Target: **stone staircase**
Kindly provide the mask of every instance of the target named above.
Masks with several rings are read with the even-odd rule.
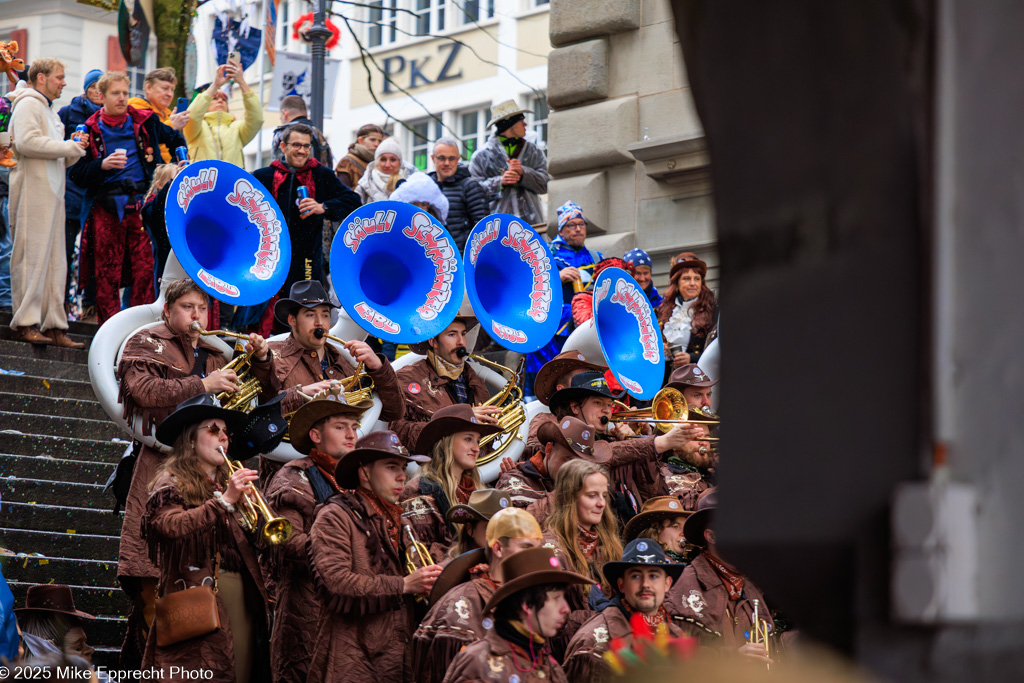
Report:
[[[0,563],[19,607],[23,605],[28,586],[40,583],[71,584],[77,608],[98,617],[85,625],[88,641],[96,649],[93,662],[115,668],[124,634],[128,603],[116,580],[117,556],[122,514],[112,515],[113,499],[101,491],[127,445],[127,437],[107,416],[95,398],[88,376],[87,351],[34,346],[11,339],[10,314],[0,314],[0,369],[25,372],[21,375],[0,374]],[[97,326],[72,322],[69,336],[76,341],[90,342]]]

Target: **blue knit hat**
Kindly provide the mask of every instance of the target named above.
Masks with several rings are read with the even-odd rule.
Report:
[[[88,91],[89,87],[98,81],[103,75],[103,71],[97,69],[93,69],[86,74],[84,81],[83,92]]]
[[[635,267],[642,266],[652,267],[652,260],[647,252],[638,248],[634,248],[626,253],[623,257],[623,260],[631,264]]]
[[[581,208],[574,202],[570,200],[557,209],[558,225],[560,231],[567,222],[576,218],[585,219]]]

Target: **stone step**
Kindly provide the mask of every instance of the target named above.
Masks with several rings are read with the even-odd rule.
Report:
[[[26,414],[3,411],[0,415],[0,431],[11,431],[28,434],[46,435],[90,439],[100,441],[106,441],[125,434],[114,422],[72,417],[55,417],[47,415]]]
[[[69,321],[69,334],[80,335],[91,338],[97,331],[99,326],[95,323],[85,323],[77,321]],[[10,324],[12,317],[12,313],[0,312],[0,328],[6,329],[10,330]]]
[[[17,529],[0,529],[0,546],[14,553],[34,554],[38,553],[48,557],[67,556],[107,561],[117,561],[119,542],[118,536],[110,536],[78,533],[72,534],[58,532],[36,531]]]
[[[127,614],[130,605],[124,592],[119,588],[71,585],[74,602],[77,609],[96,616],[114,616],[119,617]],[[14,595],[16,608],[24,605],[28,588],[34,584],[15,581],[8,583]],[[91,645],[93,640],[92,633],[87,630],[87,635]]]
[[[88,366],[85,362],[79,363],[65,362],[58,360],[20,356],[0,355],[0,369],[20,371],[28,375],[32,375],[49,379],[68,379],[89,382]]]
[[[126,433],[119,433],[115,440],[99,440],[53,436],[42,434],[4,433],[0,430],[0,453],[25,456],[33,456],[46,455],[80,461],[90,461],[98,463],[116,464],[129,444]]]
[[[29,584],[49,583],[82,585],[115,590],[119,590],[116,575],[117,561],[91,560],[65,557],[3,556],[0,560],[3,564],[3,574],[8,581],[18,581]]]
[[[114,536],[120,536],[123,512],[114,516],[110,509],[82,508],[41,504],[31,505],[23,503],[4,501],[1,508],[0,517],[7,528],[70,533],[78,533]]]
[[[14,341],[21,343],[27,343],[17,339],[16,333],[6,324],[0,327],[0,339]],[[94,334],[86,334],[69,331],[65,334],[74,341],[87,344],[87,348]]]
[[[104,482],[98,483],[85,483],[57,482],[45,480],[8,477],[0,480],[0,500],[13,503],[39,504],[108,510],[113,508],[113,497],[102,492]]]
[[[16,393],[95,401],[96,397],[90,382],[60,379],[52,379],[30,375],[16,375],[6,374],[0,376],[0,394]]]
[[[41,479],[53,482],[62,482],[97,484],[104,484],[113,472],[116,464],[83,460],[58,459],[45,456],[31,456],[4,454],[0,453],[0,478],[13,477],[28,479]]]
[[[4,409],[10,412],[58,417],[71,417],[102,421],[109,421],[109,417],[98,401],[78,398],[69,398],[16,393],[4,393]]]
[[[37,345],[18,340],[0,338],[0,355],[56,361],[79,364],[88,364],[88,348],[82,349],[73,349],[48,345]]]

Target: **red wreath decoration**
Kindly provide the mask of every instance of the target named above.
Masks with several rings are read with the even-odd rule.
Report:
[[[314,14],[310,12],[300,16],[293,24],[293,31],[292,35],[293,39],[306,38],[301,35],[307,24],[312,27],[314,19]],[[340,29],[328,18],[325,19],[326,26],[332,34],[325,44],[327,50],[333,49],[338,43],[340,39]]]

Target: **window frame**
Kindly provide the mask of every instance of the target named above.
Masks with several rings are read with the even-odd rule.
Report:
[[[490,105],[483,105],[476,108],[466,109],[455,112],[458,136],[462,149],[462,158],[467,162],[472,158],[472,153],[483,147],[490,135],[487,123],[490,118]],[[464,117],[476,114],[476,129],[473,134],[473,142],[472,149],[467,140],[467,134],[464,124]]]
[[[527,121],[528,129],[535,132],[539,142],[538,147],[546,150],[548,138],[548,123],[550,115],[550,108],[547,101],[545,90],[540,96],[531,93],[528,99],[530,110]],[[542,103],[545,116],[541,119],[537,119],[538,103]]]
[[[392,46],[398,42],[398,18],[399,0],[367,0],[366,15],[367,22],[366,27],[365,41],[368,49]],[[379,11],[381,15],[379,20],[375,20],[373,16],[374,11]],[[379,31],[379,37],[375,43],[374,31]]]
[[[406,130],[405,159],[416,169],[423,172],[428,172],[433,169],[430,157],[433,145],[439,138],[444,136],[445,132],[442,124],[429,117],[409,122],[409,126],[414,129],[422,125],[426,126],[426,141],[420,142],[423,138],[420,134]],[[424,164],[422,168],[416,163],[416,154],[423,154]],[[444,115],[434,115],[440,118]]]

